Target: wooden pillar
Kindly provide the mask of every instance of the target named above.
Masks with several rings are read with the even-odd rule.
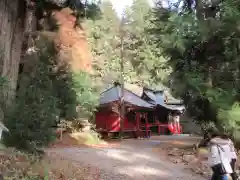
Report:
[[[137,137],[139,137],[140,131],[140,125],[139,124],[140,116],[139,112],[136,112],[136,123],[137,133]]]
[[[161,128],[160,130],[161,126],[160,128],[160,123],[161,122],[157,121],[158,129],[158,133],[160,136]]]
[[[140,129],[139,125],[139,121],[140,117],[139,116],[139,112],[136,112],[136,123],[137,131],[141,130]]]
[[[144,114],[146,126],[146,136],[148,137],[149,136],[148,132],[149,130],[149,128],[148,125],[149,127],[148,120],[145,112]]]
[[[158,135],[160,135],[160,130],[161,132],[160,127],[160,122],[158,118],[157,119],[157,114],[155,109],[154,116],[154,118],[158,128]]]

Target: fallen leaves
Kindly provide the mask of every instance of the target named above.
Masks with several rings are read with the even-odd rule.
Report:
[[[0,151],[0,170],[5,180],[47,180],[45,179],[52,180],[85,180],[96,179],[93,177],[97,177],[99,173],[96,169],[91,169],[90,167],[84,166],[81,164],[74,165],[73,161],[62,158],[55,154],[47,155],[41,160],[34,156],[17,151],[13,149],[7,149]],[[89,176],[91,173],[91,179]]]
[[[208,166],[206,162],[199,159],[199,157],[196,152],[193,151],[193,143],[183,142],[174,143],[170,142],[168,143],[163,143],[158,147],[158,151],[167,158],[167,160],[171,161],[172,163],[186,166],[185,169],[188,169],[194,172],[195,173],[207,178],[209,178],[211,175],[211,170]]]
[[[32,168],[33,162],[33,157],[30,155],[22,153],[13,149],[5,149],[0,151],[0,170],[5,180],[6,179],[17,180],[29,179],[41,180],[45,178],[39,174],[35,173],[34,172]]]

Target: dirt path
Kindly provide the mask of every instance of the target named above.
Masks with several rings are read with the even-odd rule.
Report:
[[[107,148],[68,147],[66,148],[56,148],[48,149],[47,153],[52,157],[56,157],[69,160],[71,164],[75,164],[75,167],[89,169],[84,172],[89,173],[85,179],[106,180],[125,180],[129,179],[156,180],[203,180],[201,176],[194,175],[189,171],[186,170],[186,167],[169,162],[164,158],[153,150],[156,145],[162,142],[167,139],[157,138],[153,138],[149,140],[134,140],[136,139],[127,140],[117,143],[117,147]],[[94,177],[92,177],[92,173],[94,173]],[[79,180],[83,180],[80,177]]]

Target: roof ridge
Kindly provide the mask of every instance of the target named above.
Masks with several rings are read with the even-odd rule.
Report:
[[[128,91],[125,87],[124,89],[137,97],[143,101],[151,105],[155,105],[151,103],[150,103],[143,99],[139,96],[133,92],[129,90]]]

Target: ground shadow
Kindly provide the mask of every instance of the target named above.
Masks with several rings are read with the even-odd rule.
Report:
[[[162,160],[160,155],[153,151],[154,145],[156,143],[148,143],[152,140],[128,140],[120,143],[121,144],[119,147],[109,148],[72,148],[53,150],[49,150],[55,152],[61,156],[69,158],[73,161],[77,163],[86,163],[93,167],[100,169],[98,170],[104,169],[105,171],[117,174],[125,175],[130,178],[137,179],[168,179],[175,180],[178,178],[188,179],[190,180],[192,176],[191,174],[184,171],[184,168],[179,165],[175,165],[165,160]],[[198,177],[194,177],[194,180],[199,178]],[[101,173],[99,176],[101,177]]]

